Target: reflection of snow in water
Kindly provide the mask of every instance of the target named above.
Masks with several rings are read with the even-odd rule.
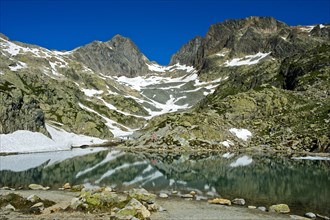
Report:
[[[326,157],[314,156],[307,156],[303,157],[292,157],[292,159],[299,160],[330,160],[330,157]]]
[[[92,171],[93,170],[105,164],[118,158],[119,157],[124,155],[126,153],[116,150],[112,150],[114,151],[109,152],[107,156],[99,163],[94,166],[89,168],[85,170],[79,171],[76,176],[76,178],[80,177],[82,175]]]
[[[109,170],[100,177],[102,178],[100,178],[94,182],[97,184],[98,184],[104,179],[109,177],[118,171],[134,166],[143,165],[143,164],[147,164],[146,160],[141,162],[127,163],[125,163],[119,166],[114,169]]]
[[[43,153],[25,154],[12,155],[4,156],[0,156],[0,171],[4,170],[8,170],[16,172],[19,172],[31,169],[31,168],[35,168],[43,164],[47,166],[50,166],[54,164],[59,163],[68,159],[74,158],[78,156],[81,156],[90,154],[105,150],[108,150],[105,148],[87,148],[85,149],[75,148],[70,151],[47,152]]]
[[[232,167],[245,166],[246,166],[252,163],[253,160],[251,160],[253,159],[247,156],[243,156],[239,158],[234,162],[233,162],[228,166]]]

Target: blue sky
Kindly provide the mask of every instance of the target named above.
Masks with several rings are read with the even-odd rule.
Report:
[[[115,0],[111,1],[99,0],[0,0],[0,32],[7,35],[10,39],[38,45],[51,49],[64,50],[69,50],[96,40],[106,41],[111,39],[114,35],[119,34],[131,38],[145,55],[151,60],[155,60],[161,64],[167,64],[172,54],[176,52],[182,45],[197,35],[204,36],[211,24],[234,18],[243,18],[249,16],[271,16],[290,25],[303,25],[321,23],[330,23],[330,0],[206,0]]]

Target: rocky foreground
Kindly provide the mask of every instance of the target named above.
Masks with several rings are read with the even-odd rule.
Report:
[[[298,219],[308,219],[312,218],[325,219],[330,219],[326,216],[312,213],[306,213],[304,217],[291,214],[288,205],[284,204],[278,204],[267,207],[258,207],[251,205],[247,206],[244,199],[240,198],[236,198],[232,200],[221,198],[215,198],[205,201],[198,199],[198,195],[193,191],[186,194],[181,194],[175,191],[170,194],[160,193],[158,196],[143,189],[133,189],[123,192],[117,192],[109,187],[86,189],[81,185],[71,186],[67,182],[61,189],[54,191],[40,185],[34,184],[29,185],[29,190],[17,190],[4,187],[0,191],[0,219],[69,219],[73,218],[88,219],[192,219]]]

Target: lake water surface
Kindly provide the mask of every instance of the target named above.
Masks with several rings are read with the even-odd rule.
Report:
[[[203,199],[220,196],[231,199],[238,198],[245,198],[247,205],[268,206],[272,204],[287,203],[295,214],[303,214],[308,211],[330,216],[330,160],[304,160],[267,154],[227,153],[180,154],[176,153],[128,153],[117,150],[109,150],[101,148],[94,149],[75,149],[71,151],[4,156],[0,156],[0,187],[6,186],[13,187],[26,187],[31,183],[35,183],[58,188],[67,182],[73,184],[84,184],[89,187],[100,186],[110,186],[120,190],[124,190],[134,187],[143,187],[155,193],[164,192],[170,193],[174,190],[182,194],[193,190],[198,193],[197,199]]]

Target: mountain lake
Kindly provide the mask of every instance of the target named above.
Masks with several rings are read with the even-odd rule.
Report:
[[[200,200],[217,197],[232,199],[237,198],[244,198],[247,205],[263,206],[267,207],[273,204],[284,203],[288,204],[292,213],[303,215],[306,212],[312,212],[330,216],[330,177],[329,173],[330,163],[330,158],[312,157],[302,157],[291,155],[285,156],[276,154],[215,152],[211,153],[152,153],[144,152],[132,153],[119,150],[110,150],[106,148],[87,148],[68,151],[0,156],[0,187],[25,188],[32,183],[40,184],[44,186],[49,186],[53,189],[58,189],[68,182],[72,185],[83,184],[87,187],[109,186],[121,191],[132,188],[142,187],[157,194],[163,192],[171,195],[175,190],[178,195],[188,193],[192,191],[196,191],[196,198]]]

